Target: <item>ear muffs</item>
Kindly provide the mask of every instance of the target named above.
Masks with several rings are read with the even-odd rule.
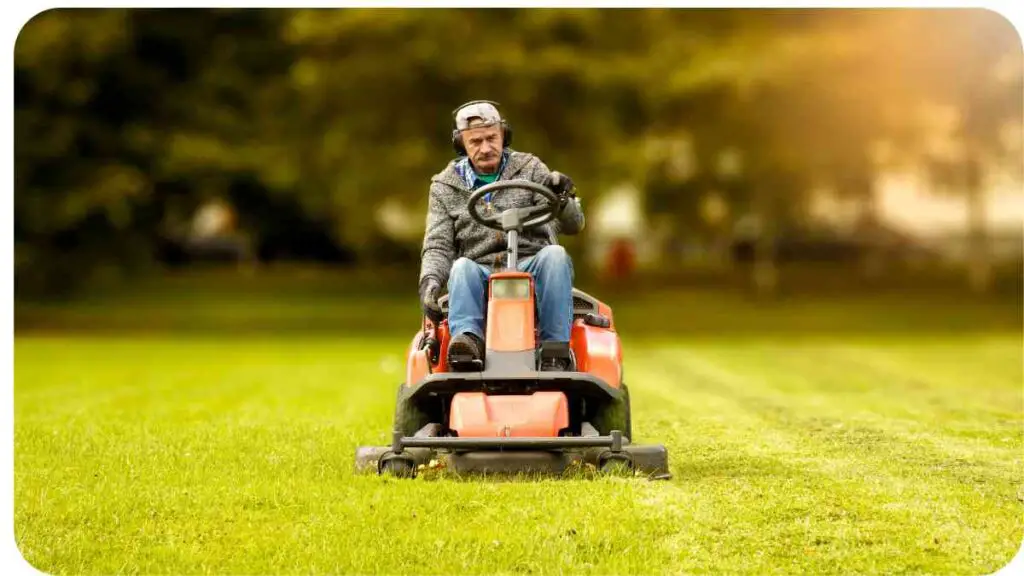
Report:
[[[454,129],[452,133],[452,140],[453,148],[457,155],[462,156],[467,155],[461,134],[458,129]],[[507,148],[511,145],[513,134],[511,126],[503,119],[501,120],[502,128],[503,148]],[[463,104],[457,108],[452,112],[453,122],[459,110],[469,105],[477,103],[488,103],[497,107],[501,106],[496,102],[485,100],[474,100]]]

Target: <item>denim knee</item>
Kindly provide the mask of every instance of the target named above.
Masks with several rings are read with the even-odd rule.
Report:
[[[559,245],[548,245],[541,249],[536,256],[538,266],[543,274],[550,274],[563,269],[567,271],[570,277],[574,276],[574,273],[572,260],[565,248]]]
[[[472,260],[466,257],[459,257],[454,262],[451,268],[450,275],[449,274],[450,280],[456,278],[464,278],[471,274],[476,273],[476,263]]]
[[[548,245],[541,249],[538,254],[539,259],[554,261],[556,262],[569,261],[570,258],[567,251],[560,245]]]

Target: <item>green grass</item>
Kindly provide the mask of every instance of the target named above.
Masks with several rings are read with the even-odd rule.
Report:
[[[637,441],[666,443],[674,479],[664,482],[617,478],[525,482],[418,479],[410,481],[352,475],[355,446],[386,443],[395,387],[402,377],[402,355],[411,333],[354,337],[351,332],[303,334],[294,330],[280,335],[19,334],[15,342],[15,528],[18,545],[29,563],[49,573],[766,573],[992,573],[1013,558],[1024,536],[1022,351],[1020,333],[884,335],[787,338],[760,335],[741,339],[640,336],[636,330],[624,342]]]

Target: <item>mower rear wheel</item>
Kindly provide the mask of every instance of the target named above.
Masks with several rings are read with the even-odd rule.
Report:
[[[634,442],[631,421],[631,405],[628,386],[623,382],[621,386],[622,394],[620,398],[605,405],[594,414],[592,423],[602,435],[608,435],[613,430],[620,430],[623,436]]]
[[[401,430],[404,436],[411,436],[424,426],[430,423],[430,417],[412,403],[405,400],[404,398],[406,387],[404,383],[400,383],[397,388],[395,405],[393,429]]]
[[[631,404],[628,387],[624,382],[621,384],[625,401],[625,424],[622,430],[623,434],[632,441],[633,437],[631,418]]]

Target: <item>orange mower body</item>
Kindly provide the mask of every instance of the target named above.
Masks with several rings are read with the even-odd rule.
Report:
[[[406,379],[398,388],[392,446],[364,447],[357,452],[357,466],[362,472],[384,472],[397,466],[399,475],[415,476],[419,465],[438,459],[457,472],[504,473],[538,472],[559,474],[588,462],[598,468],[625,467],[655,478],[668,478],[667,453],[662,445],[633,445],[628,389],[623,381],[622,352],[611,308],[583,291],[573,289],[574,313],[568,350],[553,350],[572,357],[570,372],[541,372],[540,363],[548,351],[538,337],[534,283],[529,274],[518,272],[494,272],[489,279],[484,365],[477,371],[454,371],[443,352],[451,341],[446,318],[435,326],[427,325],[415,334],[407,349]]]

